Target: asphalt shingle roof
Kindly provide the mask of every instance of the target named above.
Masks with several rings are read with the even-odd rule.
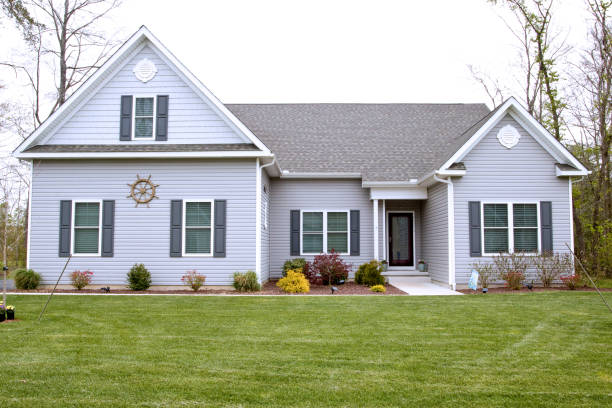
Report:
[[[483,124],[491,111],[483,104],[228,104],[227,108],[241,121],[275,154],[282,169],[292,172],[324,172],[361,173],[364,181],[405,181],[422,176],[441,165],[476,131],[479,121]]]

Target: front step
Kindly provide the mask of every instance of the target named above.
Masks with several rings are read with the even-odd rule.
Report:
[[[395,269],[389,269],[385,272],[382,273],[383,276],[412,276],[429,277],[429,273],[427,272],[421,272],[417,270],[413,269],[397,269],[393,268]]]

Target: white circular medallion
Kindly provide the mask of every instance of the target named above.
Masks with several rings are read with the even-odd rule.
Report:
[[[510,149],[517,145],[520,139],[520,135],[518,131],[514,126],[510,125],[506,125],[500,129],[497,135],[500,144],[506,148]]]
[[[133,71],[137,79],[145,83],[153,79],[157,72],[157,68],[153,62],[146,58],[144,58],[137,63],[134,68]]]

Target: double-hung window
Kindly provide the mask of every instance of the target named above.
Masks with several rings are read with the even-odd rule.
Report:
[[[329,253],[333,250],[339,253],[344,254],[348,253],[349,244],[348,217],[349,211],[302,211],[302,254],[312,254]]]
[[[212,255],[212,245],[213,205],[213,201],[205,201],[185,200],[183,206],[184,222],[183,239],[184,237],[183,255],[196,255],[205,256]]]
[[[482,223],[483,227],[484,254],[489,254],[521,252],[537,253],[539,248],[538,243],[539,229],[538,225],[538,205],[535,203],[483,203],[482,213],[483,217]]]
[[[133,111],[133,140],[150,140],[154,138],[155,132],[155,113],[156,105],[154,96],[148,96],[144,97],[134,96]]]
[[[101,217],[101,205],[100,201],[75,201],[73,205],[73,244],[72,253],[75,255],[100,255]]]

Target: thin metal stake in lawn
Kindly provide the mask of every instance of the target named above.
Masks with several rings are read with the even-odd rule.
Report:
[[[580,260],[576,256],[569,246],[565,243],[568,249],[572,254],[575,260],[577,260],[581,268],[584,273],[588,278],[593,285],[599,295],[604,303],[610,311],[612,314],[612,309],[602,294],[597,287],[595,283],[587,272]]]
[[[48,298],[46,303],[41,312],[38,319],[39,323],[53,295],[55,290],[58,285],[60,280],[63,275],[64,271],[66,270],[67,266],[71,259],[71,255],[70,255],[60,275],[59,276],[57,281],[51,293]]]

